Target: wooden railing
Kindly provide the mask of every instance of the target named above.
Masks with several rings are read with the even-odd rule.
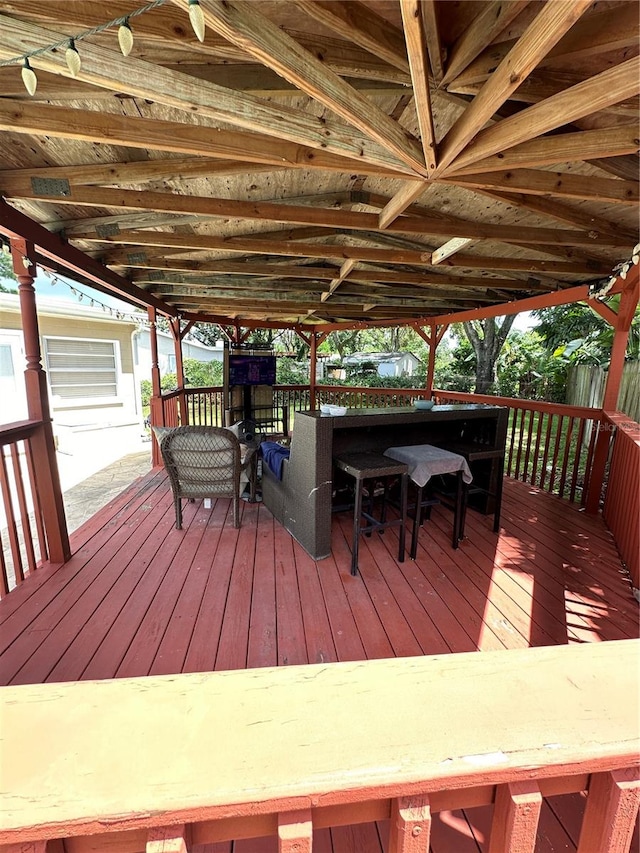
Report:
[[[50,848],[84,851],[189,851],[194,845],[276,835],[280,853],[311,853],[316,844],[326,850],[326,828],[388,819],[388,853],[427,852],[434,815],[442,811],[493,805],[493,821],[486,850],[490,853],[534,853],[544,797],[586,791],[577,853],[628,853],[639,802],[638,661],[640,641],[628,640],[603,643],[462,654],[71,683],[5,687],[3,725],[10,735],[3,746],[0,844],[11,850],[45,851],[47,839],[60,839]]]
[[[640,600],[640,425],[622,413],[607,413],[602,426],[614,432],[613,448],[610,462],[603,516],[614,537],[621,556],[630,573],[635,596]]]
[[[0,598],[24,581],[25,576],[35,571],[38,565],[49,557],[45,532],[42,507],[36,481],[36,470],[32,440],[43,427],[40,421],[22,421],[0,427],[0,485],[2,496],[2,505],[0,513]]]
[[[488,404],[508,407],[510,411],[505,468],[505,474],[515,479],[521,480],[550,493],[584,505],[588,491],[598,426],[602,418],[602,410],[542,402],[438,390],[433,390],[438,403],[454,402]]]
[[[326,403],[344,406],[351,408],[384,408],[391,407],[412,406],[415,399],[420,399],[424,397],[426,392],[420,389],[373,388],[367,387],[351,387],[324,385],[316,386],[317,393],[317,404]]]

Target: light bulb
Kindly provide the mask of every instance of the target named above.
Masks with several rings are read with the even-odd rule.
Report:
[[[188,9],[189,16],[192,27],[196,36],[200,42],[204,42],[205,34],[205,24],[204,15],[199,0],[189,0]]]
[[[127,18],[120,26],[118,30],[118,40],[121,51],[125,57],[129,55],[133,46],[133,34]]]
[[[74,78],[78,76],[81,66],[81,58],[75,46],[75,41],[71,39],[65,53],[65,59],[70,72]]]
[[[31,67],[28,58],[25,58],[21,73],[22,79],[26,89],[31,96],[34,96],[37,86],[37,78],[35,73]]]

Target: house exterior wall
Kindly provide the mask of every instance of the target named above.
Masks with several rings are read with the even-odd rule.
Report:
[[[140,328],[135,335],[134,345],[136,368],[139,380],[151,378],[151,354],[150,333],[147,328]],[[203,362],[222,361],[224,350],[222,343],[215,347],[210,347],[194,341],[183,340],[182,345],[183,359],[193,359]],[[164,332],[157,331],[159,368],[162,376],[175,372],[176,368],[174,343],[171,335]]]
[[[142,419],[138,381],[135,375],[132,338],[137,326],[132,322],[108,317],[101,310],[58,300],[37,299],[37,306],[43,366],[47,374],[54,433],[60,451],[75,454],[84,448],[94,447],[103,442],[115,442],[124,446],[138,442],[142,431]],[[53,393],[46,359],[47,341],[54,342],[58,349],[64,349],[65,342],[112,342],[115,359],[115,393],[98,396],[91,392],[84,396],[64,397]],[[26,417],[23,375],[25,364],[18,296],[0,293],[0,343],[12,342],[14,379],[11,385],[14,391],[2,400],[0,411],[0,421],[6,423]],[[9,389],[9,380],[5,379]]]

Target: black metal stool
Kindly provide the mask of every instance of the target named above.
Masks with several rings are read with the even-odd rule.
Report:
[[[398,462],[378,453],[372,452],[351,452],[334,458],[334,465],[355,479],[355,495],[351,574],[358,575],[358,552],[360,535],[369,534],[376,529],[381,531],[391,526],[400,526],[398,562],[404,561],[405,543],[405,531],[407,511],[407,498],[408,468],[406,464]],[[379,520],[363,509],[362,502],[364,481],[380,479],[385,481],[381,516]],[[401,485],[400,517],[386,521],[386,500],[388,481],[390,477],[400,477]],[[361,519],[365,519],[365,526],[361,525]]]

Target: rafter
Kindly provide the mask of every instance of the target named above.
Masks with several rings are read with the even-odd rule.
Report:
[[[249,237],[219,237],[161,232],[122,232],[114,236],[84,235],[83,240],[107,245],[112,244],[161,247],[179,252],[188,251],[215,251],[236,252],[242,254],[264,254],[265,240]],[[405,248],[377,248],[339,244],[330,246],[313,243],[303,243],[272,238],[269,241],[269,253],[276,256],[318,258],[341,261],[348,258],[371,263],[400,264],[422,267],[431,266],[431,252]],[[611,270],[606,263],[560,262],[536,258],[509,258],[485,256],[459,255],[454,258],[445,260],[442,265],[481,270],[520,271],[527,273],[542,273],[550,275],[605,275]],[[113,257],[117,262],[122,260],[122,255],[103,254],[106,264]]]
[[[635,57],[522,111],[479,133],[473,143],[454,162],[453,168],[458,170],[478,161],[586,116],[593,114],[611,105],[635,96],[640,90],[640,59]]]
[[[419,8],[423,23],[423,30],[425,35],[428,56],[432,75],[435,83],[440,87],[444,76],[444,62],[446,52],[442,44],[440,37],[438,18],[436,6],[436,0],[421,0]]]
[[[354,0],[347,2],[326,2],[326,0],[294,0],[297,6],[316,21],[329,28],[346,41],[352,41],[393,66],[407,72],[409,69],[402,32],[361,2]]]
[[[636,47],[640,36],[640,26],[637,3],[616,3],[615,14],[609,9],[597,14],[586,16],[578,22],[538,64],[538,68],[570,66],[577,59],[606,53],[610,51]],[[515,39],[490,46],[450,83],[454,88],[476,83],[482,83],[489,78],[498,64],[515,44]]]
[[[570,28],[590,4],[590,0],[572,0],[572,3],[552,3],[545,5],[467,109],[444,138],[441,146],[437,174],[441,173],[456,157],[518,87],[540,60]]]
[[[378,228],[385,229],[423,195],[428,188],[424,183],[411,182],[404,185],[385,205],[379,215]]]
[[[173,213],[180,212],[211,217],[227,218],[231,217],[354,230],[376,230],[379,218],[374,214],[264,202],[257,202],[105,188],[72,186],[60,189],[53,196],[50,189],[31,185],[26,182],[7,179],[0,188],[8,197],[52,202],[56,204],[141,209]],[[403,217],[389,224],[388,232],[495,240],[500,242],[537,243],[556,245],[625,245],[625,240],[617,240],[615,236],[557,229],[494,225],[463,221],[454,221],[424,217]]]
[[[348,172],[357,169],[360,174],[397,175],[409,170],[400,164],[398,168],[371,164],[360,159],[356,161],[324,151],[256,134],[147,118],[133,117],[39,104],[4,102],[0,98],[0,130],[28,135],[39,134],[66,139],[124,145],[128,147],[220,158],[237,162],[238,158],[253,163],[285,168],[319,169],[337,172]]]
[[[329,108],[390,153],[394,160],[400,160],[420,174],[424,172],[424,162],[416,144],[379,108],[338,76],[325,67],[322,62],[276,26],[256,9],[256,5],[238,0],[233,5],[219,0],[201,0],[201,6],[207,26],[241,47],[262,63],[287,79],[300,89]],[[328,127],[324,141],[329,141],[330,132]]]
[[[350,128],[331,119],[321,119],[295,109],[274,105],[244,93],[236,92],[130,56],[124,66],[118,53],[83,41],[83,60],[78,79],[106,88],[153,100],[188,112],[197,104],[198,115],[270,136],[274,136],[304,145],[387,165],[404,163],[403,159],[389,153],[387,145],[381,146]],[[65,35],[0,14],[0,26],[3,36],[0,46],[0,58],[9,59],[28,50],[35,50],[44,44],[63,40]],[[45,53],[33,58],[32,66],[67,77],[70,72],[55,56]],[[357,98],[365,100],[363,96],[356,93]]]
[[[567,162],[590,160],[594,158],[614,157],[629,154],[637,154],[640,150],[637,123],[596,130],[589,130],[543,137],[524,142],[497,154],[472,163],[468,167],[457,168],[458,160],[446,173],[450,177],[520,168],[550,165]],[[637,164],[634,176],[637,177]]]
[[[444,77],[441,84],[446,86],[462,72],[472,60],[476,58],[521,12],[531,0],[514,0],[510,3],[503,0],[493,0],[479,7],[480,11],[473,21],[451,47]]]
[[[401,0],[400,4],[413,87],[413,94],[427,170],[427,175],[434,174],[436,166],[436,143],[429,85],[428,60],[425,37],[423,29],[419,0]]]
[[[639,198],[639,190],[638,183],[616,179],[598,178],[570,173],[545,171],[526,169],[511,169],[513,170],[476,175],[470,174],[452,176],[444,180],[451,183],[472,188],[503,190],[525,194],[571,198],[582,200],[604,201],[621,204],[637,205]]]

